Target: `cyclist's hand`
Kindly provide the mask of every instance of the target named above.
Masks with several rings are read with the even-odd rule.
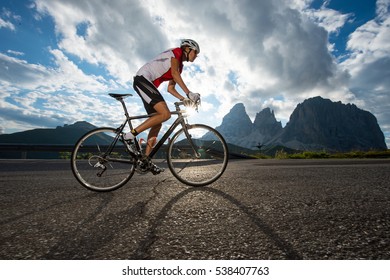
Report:
[[[194,104],[192,100],[188,98],[184,98],[182,101],[185,107],[189,107],[194,105],[192,104]]]
[[[187,97],[195,103],[195,104],[199,102],[200,100],[200,95],[199,93],[195,93],[191,92],[186,96],[189,96]]]

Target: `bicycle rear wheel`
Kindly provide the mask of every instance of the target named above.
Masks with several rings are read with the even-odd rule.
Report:
[[[188,125],[186,130],[183,128],[176,132],[169,144],[167,156],[167,160],[168,166],[174,176],[180,181],[188,185],[195,186],[204,186],[210,184],[218,179],[225,171],[228,161],[228,148],[224,139],[218,131],[206,125],[197,124],[195,125]]]
[[[95,191],[111,191],[117,189],[127,183],[134,174],[136,160],[127,152],[126,147],[118,138],[114,128],[97,128],[87,133],[78,140],[73,150],[71,158],[71,165],[72,171],[77,180],[86,188]]]

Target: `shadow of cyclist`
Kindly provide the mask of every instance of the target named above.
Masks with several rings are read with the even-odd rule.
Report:
[[[176,195],[163,207],[157,216],[156,216],[152,225],[147,232],[145,238],[140,242],[138,247],[130,259],[150,259],[149,250],[150,248],[157,239],[157,230],[163,223],[168,213],[176,203],[186,196],[194,192],[206,192],[218,195],[231,203],[240,209],[260,231],[267,235],[270,240],[282,251],[284,252],[287,259],[302,259],[302,256],[296,251],[290,243],[283,239],[265,222],[254,213],[246,206],[232,196],[222,191],[208,187],[200,187],[198,188],[190,188]]]

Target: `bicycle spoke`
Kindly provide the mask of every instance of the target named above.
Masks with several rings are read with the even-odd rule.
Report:
[[[223,173],[227,165],[228,159],[228,152],[226,143],[220,134],[212,128],[204,125],[193,125],[188,128],[188,135],[183,129],[176,133],[171,142],[168,151],[168,165],[172,173],[183,183],[194,186],[203,186],[211,183],[218,179]]]
[[[117,141],[115,146],[110,145],[114,142],[116,135],[115,129],[111,128],[101,128],[91,131],[82,137],[75,146],[72,156],[72,171],[79,182],[86,188],[96,191],[108,191],[116,189],[124,185],[134,174],[134,167],[135,161],[127,152],[125,147]]]

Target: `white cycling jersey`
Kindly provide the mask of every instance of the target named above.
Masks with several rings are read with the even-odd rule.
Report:
[[[139,69],[136,75],[145,77],[147,80],[151,82],[157,87],[164,81],[168,81],[173,79],[171,72],[171,58],[175,57],[179,62],[179,72],[181,73],[183,68],[183,64],[181,60],[182,54],[182,48],[173,48],[175,49],[170,49],[160,54],[155,58],[151,61],[147,63]]]

